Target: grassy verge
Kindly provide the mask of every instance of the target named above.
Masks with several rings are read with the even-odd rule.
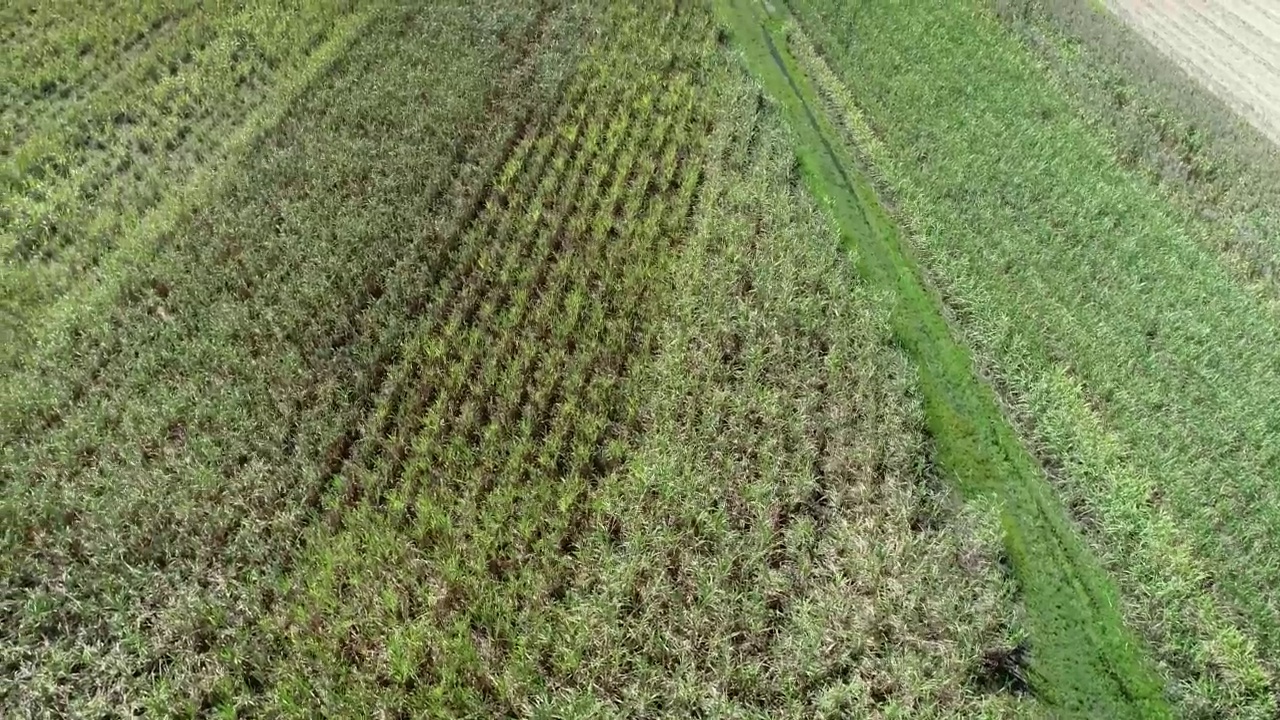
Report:
[[[1146,638],[1162,673],[1166,695],[1189,717],[1269,717],[1275,710],[1277,624],[1267,589],[1276,583],[1275,540],[1267,531],[1280,508],[1275,486],[1277,429],[1274,338],[1279,330],[1269,290],[1241,275],[1239,259],[1206,242],[1204,229],[1168,179],[1125,160],[1112,134],[1100,131],[1095,104],[1083,103],[985,9],[947,4],[890,12],[864,5],[849,13],[830,3],[795,3],[836,73],[848,129],[881,175],[901,215],[913,223],[913,244],[1029,442],[1052,473],[1057,491],[1118,584],[1124,617]],[[853,38],[885,38],[876,51]]]
[[[1002,501],[1008,553],[1026,604],[1032,649],[1030,661],[1032,684],[1047,704],[1061,712],[1084,715],[1148,717],[1166,714],[1156,679],[1118,613],[1112,582],[1081,544],[1038,466],[1019,442],[990,389],[979,380],[967,349],[956,342],[933,296],[866,182],[852,173],[853,163],[812,86],[788,50],[782,25],[757,4],[725,2],[720,6],[753,68],[783,105],[800,141],[798,152],[811,186],[835,213],[846,241],[857,249],[861,271],[895,297],[894,334],[920,369],[924,411],[942,472],[972,496],[993,495]]]

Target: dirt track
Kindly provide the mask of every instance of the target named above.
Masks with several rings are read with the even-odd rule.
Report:
[[[1106,0],[1107,4],[1189,72],[1204,83],[1276,142],[1280,144],[1280,3],[1275,0]]]

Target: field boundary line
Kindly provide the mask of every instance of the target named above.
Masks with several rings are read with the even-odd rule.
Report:
[[[1003,413],[993,389],[979,375],[971,350],[955,335],[936,292],[926,282],[916,260],[819,101],[812,79],[789,50],[788,33],[797,29],[786,14],[755,0],[717,0],[717,8],[754,74],[782,108],[799,142],[795,150],[808,187],[833,216],[846,246],[855,252],[859,273],[894,297],[893,324],[895,338],[918,367],[927,427],[936,444],[938,466],[968,498],[994,497],[998,500],[1006,548],[1026,612],[1032,647],[1028,673],[1034,691],[1047,706],[1067,716],[1152,718],[1171,716],[1159,677],[1138,638],[1122,621],[1115,584],[1079,537],[1043,472]]]
[[[1064,458],[1053,455],[1029,410],[1021,409],[1030,398],[1015,391],[1006,373],[983,354],[981,334],[961,325],[944,297],[941,310],[958,337],[972,348],[978,373],[994,390],[1001,407],[1036,461],[1045,469],[1051,486],[1059,493],[1070,517],[1079,517],[1072,508],[1088,503],[1089,515],[1103,517],[1092,522],[1103,526],[1126,525],[1118,517],[1137,508],[1126,506],[1119,510],[1088,502],[1088,489],[1067,486],[1062,465],[1089,467],[1081,475],[1092,479],[1089,490],[1107,484],[1109,496],[1126,493],[1138,498],[1157,491],[1158,479],[1136,468],[1127,458],[1120,442],[1085,396],[1085,391],[1069,366],[1058,364],[1051,371],[1023,383],[1052,390],[1041,394],[1062,399],[1045,401],[1051,403],[1051,414],[1076,418],[1072,435],[1076,443],[1100,449],[1101,454]],[[1230,669],[1233,674],[1263,683],[1268,675],[1255,647],[1239,629],[1190,578],[1204,578],[1210,575],[1185,542],[1177,536],[1174,519],[1161,509],[1149,509],[1151,537],[1136,546],[1135,553],[1145,557],[1151,568],[1162,566],[1181,568],[1158,579],[1165,582],[1176,581],[1196,626],[1204,629],[1210,640],[1205,644],[1214,662]],[[892,183],[879,165],[892,162],[887,150],[846,87],[826,63],[810,39],[797,32],[791,36],[799,61],[815,74],[819,93],[843,123],[856,153],[868,163],[864,170],[877,191],[911,188],[912,182],[900,178]],[[1107,546],[1099,532],[1086,527],[1082,534],[1103,566],[1115,568],[1114,549]],[[894,218],[910,238],[908,245],[914,247],[921,233],[911,217]]]

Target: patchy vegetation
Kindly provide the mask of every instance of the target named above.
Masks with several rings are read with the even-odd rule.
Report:
[[[141,264],[120,266],[110,306],[86,308],[58,332],[64,344],[25,357],[22,370],[5,374],[3,461],[3,647],[8,703],[58,712],[93,712],[153,700],[156,709],[214,707],[227,695],[261,686],[280,652],[257,629],[274,604],[274,577],[289,566],[298,538],[339,466],[331,461],[384,357],[406,333],[405,315],[438,269],[430,260],[460,192],[484,182],[525,115],[553,95],[581,28],[571,8],[539,19],[531,7],[441,9],[426,16],[384,11],[336,69],[260,140],[217,202],[208,200]],[[466,41],[467,52],[446,52],[450,43]]]
[[[1280,488],[1275,147],[1087,0],[968,3],[715,0],[637,4],[580,0],[434,3],[429,10],[391,3],[221,4],[16,1],[0,12],[0,252],[0,711],[7,715],[703,717],[1275,717],[1280,690],[1280,630],[1269,588],[1280,586]]]
[[[1095,133],[1108,137],[1119,162],[1156,183],[1185,215],[1184,222],[1201,243],[1218,254],[1241,281],[1267,297],[1274,310],[1280,303],[1280,147],[1233,111],[1112,14],[1075,0],[1040,4],[996,3],[1000,17],[1052,71],[1054,79],[1071,92],[1082,118],[1089,122]]]
[[[1256,173],[1231,182],[1196,172],[1181,179],[1125,156],[1130,142],[1152,149],[1142,131],[1120,136],[1119,151],[1101,124],[1140,128],[1145,119],[1100,119],[1093,94],[1067,92],[1090,81],[1057,82],[990,10],[947,3],[895,8],[865,2],[850,8],[809,0],[792,3],[843,84],[848,129],[912,231],[914,246],[956,323],[996,384],[1007,407],[1093,548],[1118,582],[1126,621],[1145,636],[1178,713],[1193,717],[1272,717],[1276,711],[1277,620],[1272,595],[1280,550],[1269,528],[1280,510],[1277,488],[1276,336],[1279,329],[1264,264],[1242,269],[1272,252],[1263,244],[1232,250],[1209,243],[1189,197],[1237,212],[1225,198],[1211,199],[1214,183],[1240,196]],[[1059,67],[1082,67],[1066,56]]]
[[[226,180],[227,169],[345,49],[367,21],[368,14],[330,3],[304,3],[294,12],[261,2],[236,8],[144,3],[134,21],[123,20],[131,13],[104,4],[96,12],[31,6],[9,43],[26,49],[14,53],[14,78],[0,123],[0,161],[4,181],[0,212],[0,285],[4,314],[0,321],[0,361],[21,363],[60,344],[66,320],[86,306],[108,305],[125,265],[145,263],[155,245],[164,241],[180,218],[198,206],[210,190]],[[104,15],[118,21],[97,24]]]
[[[883,295],[853,275],[830,218],[803,188],[784,119],[746,77],[707,7],[528,2],[435,4],[429,12],[397,7],[313,14],[289,23],[254,5],[230,11],[152,5],[87,30],[35,3],[3,10],[58,50],[24,55],[32,76],[77,89],[56,98],[22,84],[5,107],[5,304],[14,310],[0,403],[0,705],[11,713],[312,716],[435,715],[841,717],[1000,717],[1037,714],[1017,600],[1003,569],[997,514],[984,503],[962,506],[939,475],[911,364],[896,348]],[[142,129],[99,122],[122,102]],[[247,82],[217,80],[244,59]],[[151,75],[176,53],[175,81]],[[88,49],[79,63],[67,59],[72,37]],[[103,175],[123,157],[139,169]]]

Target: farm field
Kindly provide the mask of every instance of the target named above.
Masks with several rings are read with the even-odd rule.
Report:
[[[1261,129],[1098,2],[651,2],[442,0],[434,3],[302,3],[288,13],[272,4],[13,2],[1,9],[0,236],[0,713],[5,716],[324,717],[1271,718],[1280,710],[1280,612],[1267,589],[1280,583],[1280,453],[1277,151]]]
[[[26,349],[57,344],[48,335],[64,327],[63,318],[109,294],[121,266],[142,258],[250,146],[258,134],[277,119],[358,33],[368,14],[328,3],[304,3],[295,14],[268,3],[250,3],[231,11],[190,3],[142,3],[136,12],[114,11],[111,3],[99,3],[82,11],[57,3],[20,3],[6,6],[5,30],[4,108],[0,113],[0,160],[4,168],[4,197],[0,212],[0,250],[6,259],[0,279],[4,311],[0,333],[5,359],[26,357]]]
[[[914,373],[893,342],[883,296],[856,275],[829,219],[797,178],[788,126],[734,56],[710,8],[534,2],[387,7],[316,16],[310,62],[275,63],[281,95],[256,99],[251,124],[200,135],[221,148],[179,174],[164,151],[146,161],[129,136],[91,119],[78,91],[10,100],[6,234],[14,248],[5,265],[13,339],[4,358],[0,581],[0,699],[5,715],[436,716],[1025,716],[1039,714],[1021,664],[1027,643],[992,508],[961,500],[934,471]],[[143,51],[114,70],[62,69],[56,82],[115,76],[109,101],[162,116]],[[63,145],[55,174],[20,159],[39,118],[56,135],[83,126],[92,153]],[[206,10],[191,26],[240,53],[267,24]],[[130,158],[140,174],[109,178],[115,204],[85,201],[81,183],[111,158]],[[78,37],[69,19],[33,3],[22,19],[51,37]],[[151,16],[117,19],[120,34],[168,32]],[[48,222],[69,231],[28,242]]]
[[[1051,68],[1052,77],[1075,97],[1082,117],[1096,134],[1107,136],[1120,163],[1158,185],[1192,235],[1217,254],[1236,280],[1274,308],[1280,281],[1280,147],[1174,62],[1159,47],[1139,41],[1122,17],[1079,3],[1054,3],[1041,6],[1005,7],[1000,16],[1029,49]]]
[[[1113,0],[1108,4],[1117,14],[1135,27],[1155,45],[1166,52],[1191,74],[1221,96],[1250,121],[1274,140],[1280,141],[1280,11],[1268,3],[1251,0],[1213,0],[1209,2],[1130,0]]]
[[[945,300],[951,317],[974,351],[1086,539],[1116,581],[1126,623],[1144,637],[1176,713],[1192,717],[1271,717],[1276,710],[1277,609],[1268,588],[1275,587],[1277,440],[1275,287],[1270,281],[1275,236],[1244,246],[1239,238],[1215,236],[1204,192],[1215,179],[1163,174],[1142,155],[1126,154],[1095,128],[1115,120],[1093,116],[1085,92],[1067,92],[1073,81],[1047,82],[1037,58],[1001,25],[999,14],[948,3],[891,10],[864,3],[848,13],[831,2],[793,2],[801,27],[833,70],[824,95],[912,234],[913,249]],[[1211,150],[1183,156],[1188,163],[1216,158]],[[1151,106],[1176,118],[1177,107]]]

